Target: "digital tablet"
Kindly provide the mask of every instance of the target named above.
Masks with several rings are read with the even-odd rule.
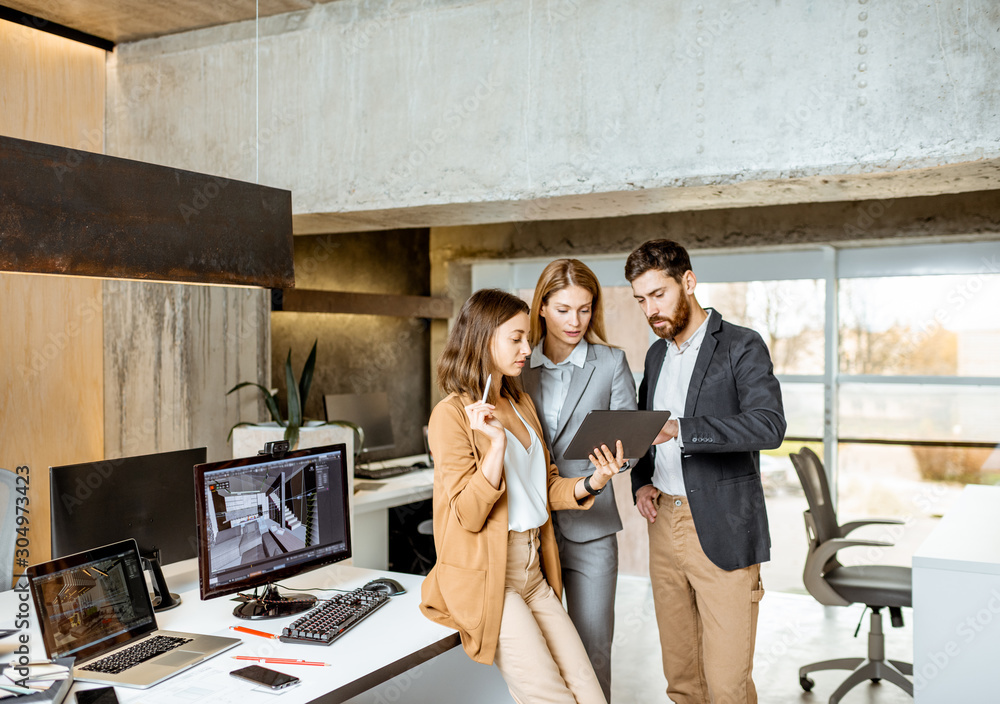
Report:
[[[564,459],[587,459],[594,450],[604,444],[614,451],[617,439],[622,441],[625,458],[639,458],[645,455],[648,449],[670,416],[670,411],[661,411],[596,410],[589,412],[564,453]]]

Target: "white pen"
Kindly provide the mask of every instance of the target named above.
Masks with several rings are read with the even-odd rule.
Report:
[[[488,377],[484,390],[481,402],[485,403],[486,402],[491,385],[492,379],[491,373]]]

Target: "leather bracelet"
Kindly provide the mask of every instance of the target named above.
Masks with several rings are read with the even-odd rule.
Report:
[[[586,476],[584,480],[584,486],[586,491],[592,496],[596,496],[603,492],[605,486],[595,490],[590,483],[590,476]]]

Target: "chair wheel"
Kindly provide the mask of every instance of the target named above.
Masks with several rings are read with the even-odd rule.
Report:
[[[813,688],[815,683],[811,678],[805,677],[800,677],[800,685],[805,692],[810,692]]]
[[[882,678],[871,678],[871,682],[874,684],[876,684],[880,683],[881,679]]]

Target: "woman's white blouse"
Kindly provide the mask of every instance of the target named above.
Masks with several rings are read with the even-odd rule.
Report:
[[[521,532],[542,526],[547,521],[547,471],[544,446],[530,424],[526,423],[512,403],[511,405],[518,417],[527,429],[531,439],[529,448],[526,450],[522,444],[510,431],[505,429],[507,441],[504,459],[504,470],[507,488],[509,530]]]

